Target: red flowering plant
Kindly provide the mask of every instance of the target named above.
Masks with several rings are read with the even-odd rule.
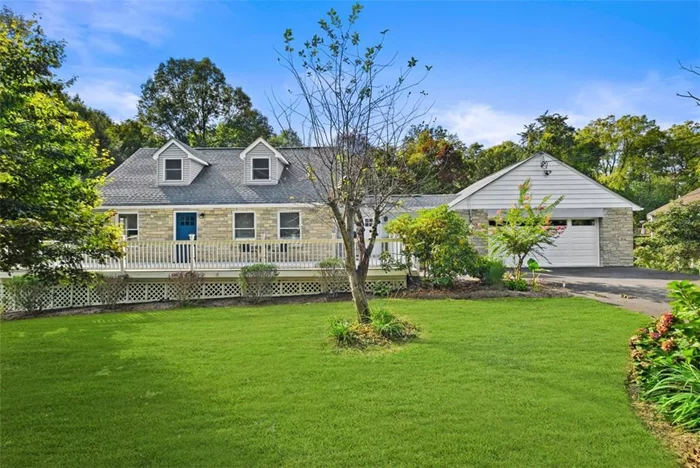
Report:
[[[521,280],[524,262],[529,256],[538,255],[543,257],[543,252],[546,246],[553,245],[565,228],[564,226],[551,227],[551,217],[554,210],[563,200],[562,196],[550,202],[552,196],[548,195],[539,202],[533,205],[531,191],[531,180],[527,179],[524,183],[519,185],[519,196],[516,204],[505,212],[499,210],[494,219],[495,226],[490,229],[488,233],[481,233],[487,237],[492,251],[491,255],[495,257],[513,257],[515,266],[513,274],[516,280]]]
[[[696,367],[700,367],[700,287],[688,281],[674,281],[669,284],[669,296],[675,300],[671,304],[673,310],[662,315],[649,326],[638,330],[637,334],[632,337],[629,342],[634,369],[634,376],[637,382],[643,389],[647,389],[656,384],[660,372],[668,368],[685,364]]]

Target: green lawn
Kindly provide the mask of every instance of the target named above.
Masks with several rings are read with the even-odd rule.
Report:
[[[675,465],[674,458],[647,432],[631,410],[624,387],[628,337],[646,320],[643,316],[584,299],[545,299],[539,300],[437,301],[393,301],[389,307],[422,327],[421,338],[395,352],[335,352],[325,340],[329,317],[352,314],[350,303],[289,305],[253,308],[201,309],[38,319],[0,323],[1,380],[0,395],[0,466],[380,466],[549,466],[654,467]]]

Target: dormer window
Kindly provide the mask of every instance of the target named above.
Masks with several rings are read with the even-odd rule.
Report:
[[[182,172],[182,159],[165,159],[165,164],[164,181],[183,181]]]
[[[252,158],[252,180],[270,180],[270,158]]]

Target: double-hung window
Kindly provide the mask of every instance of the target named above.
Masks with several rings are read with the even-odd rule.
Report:
[[[255,213],[234,213],[234,239],[255,239]]]
[[[122,213],[117,215],[117,222],[124,228],[124,233],[128,239],[137,239],[139,230],[138,229],[138,214],[135,213],[131,214]]]
[[[164,162],[165,166],[164,170],[164,181],[183,181],[182,166],[182,159],[166,159]]]
[[[252,162],[252,180],[270,180],[270,158],[253,158],[251,162]]]
[[[301,231],[300,212],[281,212],[279,215],[279,239],[285,239],[292,240],[301,238]]]

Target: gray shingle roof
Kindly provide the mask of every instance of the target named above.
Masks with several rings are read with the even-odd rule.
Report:
[[[307,149],[293,149],[295,158],[288,158],[292,163],[285,168],[279,183],[275,185],[245,185],[243,176],[244,162],[239,157],[244,148],[193,148],[193,154],[209,163],[209,167],[204,167],[192,183],[186,186],[164,186],[157,183],[157,162],[152,157],[157,148],[141,148],[129,158],[109,176],[103,190],[103,206],[188,205],[303,203],[310,203],[318,200],[314,187],[301,164],[294,162],[300,158],[300,151],[311,151]],[[406,197],[404,204],[405,209],[415,209],[435,206],[451,201],[456,195],[418,195]],[[285,149],[278,149],[285,156]]]

